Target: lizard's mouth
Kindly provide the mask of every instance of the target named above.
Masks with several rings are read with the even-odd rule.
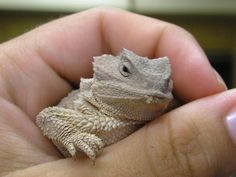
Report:
[[[135,89],[131,87],[127,87],[129,91],[129,93],[133,93],[131,94],[138,96],[142,98],[146,98],[148,100],[154,100],[151,102],[155,102],[157,101],[159,102],[168,100],[172,100],[173,98],[172,92],[171,91],[163,92],[155,90],[145,90]]]
[[[170,93],[166,93],[156,92],[153,94],[149,94],[151,93],[144,94],[144,98],[146,99],[146,103],[160,103],[158,104],[168,102],[169,99],[169,101],[173,99],[173,95]]]
[[[172,101],[173,96],[170,90],[165,90],[167,91],[163,92],[159,90],[153,90],[142,88],[134,88],[128,85],[123,86],[123,85],[107,83],[106,84],[101,84],[101,82],[97,83],[92,86],[92,92],[99,97],[108,98],[106,99],[111,99],[111,98],[120,100],[123,99],[138,100],[142,99],[145,100],[146,103],[162,103],[169,102],[171,99]]]

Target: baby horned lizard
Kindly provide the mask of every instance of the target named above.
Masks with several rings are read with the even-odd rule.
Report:
[[[76,156],[81,152],[85,153],[90,159],[95,160],[97,154],[101,149],[126,137],[143,125],[147,122],[155,118],[163,112],[173,98],[172,93],[171,67],[167,57],[149,60],[148,58],[139,56],[124,48],[118,56],[105,55],[94,57],[93,67],[94,73],[93,78],[86,79],[82,78],[80,84],[80,88],[71,92],[68,96],[61,100],[57,106],[49,107],[41,111],[37,116],[36,122],[38,126],[47,137],[52,140],[63,155],[67,157]]]

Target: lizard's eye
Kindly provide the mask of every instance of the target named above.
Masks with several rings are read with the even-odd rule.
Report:
[[[119,70],[121,74],[125,77],[127,77],[131,75],[131,64],[128,62],[124,62],[120,64]]]

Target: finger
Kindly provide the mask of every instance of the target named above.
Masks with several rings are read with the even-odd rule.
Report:
[[[170,57],[172,65],[174,85],[176,94],[183,100],[188,101],[225,90],[224,84],[219,82],[206,57],[197,43],[187,32],[171,24],[158,20],[115,9],[95,9],[66,17],[47,24],[21,37],[2,45],[0,50],[5,54],[1,57],[6,60],[1,61],[5,67],[2,82],[7,82],[7,86],[3,89],[2,94],[9,99],[12,98],[14,102],[33,117],[40,110],[44,107],[55,103],[70,90],[69,82],[79,82],[80,77],[91,77],[92,69],[91,63],[92,57],[104,53],[111,53],[116,54],[124,47],[134,51],[140,55],[154,57],[166,55]]]
[[[95,167],[89,160],[83,159],[78,159],[75,161],[69,159],[57,161],[27,169],[17,174],[20,176],[28,176],[39,173],[40,175],[49,174],[56,176],[123,176],[136,176],[145,177],[160,176],[164,177],[175,176],[192,176],[201,177],[226,176],[236,169],[236,159],[235,161],[236,149],[235,144],[236,137],[235,133],[236,123],[236,113],[231,111],[235,105],[236,99],[236,89],[222,93],[195,101],[170,112],[151,123],[120,142],[110,146],[103,151],[101,155],[97,158]],[[231,130],[229,134],[227,130]]]
[[[83,15],[73,16],[69,19],[63,19],[72,24],[77,17],[81,25],[85,28],[86,32],[79,32],[75,25],[73,25],[75,30],[71,36],[82,33],[81,35],[77,35],[78,37],[77,41],[80,41],[85,45],[76,47],[72,46],[69,47],[75,49],[71,53],[77,52],[79,55],[74,56],[81,58],[80,63],[84,58],[91,59],[95,55],[99,55],[105,52],[116,54],[124,47],[134,51],[140,55],[151,57],[169,56],[171,60],[173,71],[173,78],[177,95],[183,100],[188,101],[212,94],[220,91],[225,90],[225,85],[212,68],[206,56],[201,48],[191,34],[177,26],[163,21],[115,9],[99,9],[97,10],[85,12]],[[81,16],[87,16],[92,19],[96,16],[95,20],[91,20],[92,26],[89,22],[86,26],[87,21],[81,21]],[[83,67],[86,69],[89,67],[91,73],[91,60],[87,60],[82,63],[80,68],[83,68],[82,64],[87,67]],[[71,71],[67,74],[71,74],[69,79],[73,78],[78,81],[78,72],[76,67],[73,75]],[[65,56],[69,56],[69,52],[65,51]],[[81,40],[82,35],[86,36],[86,38]],[[83,69],[79,75],[86,72]],[[49,43],[50,35],[48,39],[45,43]],[[74,44],[73,39],[68,42]],[[93,45],[94,41],[99,41]],[[57,56],[53,58],[57,61]],[[88,30],[91,34],[87,34]],[[65,23],[61,21],[62,25]],[[87,38],[86,34],[90,36]],[[96,47],[100,45],[99,49]],[[73,60],[76,61],[75,57]],[[77,66],[76,64],[72,66]]]
[[[174,81],[174,85],[175,91],[179,98],[185,101],[189,101],[209,95],[226,89],[224,82],[221,79],[215,72],[210,65],[208,59],[199,45],[190,33],[179,27],[169,23],[155,19],[142,16],[135,14],[118,12],[116,11],[109,11],[104,15],[103,26],[107,27],[104,29],[104,39],[108,43],[112,53],[118,53],[123,46],[134,51],[143,56],[147,56],[151,58],[155,57],[168,56],[171,61],[173,72],[172,77]]]

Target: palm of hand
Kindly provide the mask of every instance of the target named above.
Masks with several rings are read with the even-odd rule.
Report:
[[[0,70],[1,74],[0,81],[1,86],[0,91],[1,96],[0,105],[0,137],[1,141],[0,152],[1,165],[0,166],[1,175],[17,170],[59,159],[60,155],[58,152],[46,138],[42,136],[41,132],[35,124],[35,116],[45,107],[55,104],[72,89],[71,83],[75,84],[78,83],[81,76],[86,77],[91,75],[91,64],[92,56],[100,55],[104,53],[112,53],[116,54],[123,47],[137,51],[139,55],[147,56],[151,58],[168,54],[169,58],[176,58],[172,60],[173,72],[173,78],[175,85],[175,93],[186,102],[192,100],[223,90],[222,86],[217,85],[217,79],[213,79],[214,72],[209,72],[210,66],[203,53],[192,38],[180,29],[167,23],[117,10],[92,10],[79,14],[73,15],[38,28],[33,31],[0,46]],[[120,26],[118,32],[114,22]],[[189,84],[192,80],[196,81],[190,86]],[[209,87],[200,87],[207,83]],[[196,60],[189,61],[190,56]],[[182,66],[186,66],[187,69],[182,70]],[[146,45],[141,46],[137,45],[141,43]],[[169,47],[175,44],[176,48]],[[180,47],[179,43],[185,44]],[[129,17],[124,20],[124,16]],[[201,72],[197,71],[200,67]]]

